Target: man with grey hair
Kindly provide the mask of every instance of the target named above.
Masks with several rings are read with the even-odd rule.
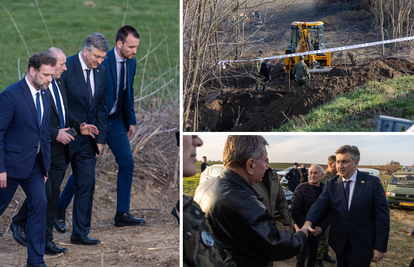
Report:
[[[301,228],[305,222],[305,218],[310,208],[322,192],[324,185],[321,181],[323,177],[323,168],[319,165],[312,165],[309,169],[309,181],[301,184],[297,187],[293,194],[292,199],[291,211],[292,217],[296,224]],[[315,224],[315,231],[310,235],[301,252],[296,257],[296,266],[299,267],[305,266],[306,261],[308,260],[307,267],[312,267],[316,265],[318,249],[322,234],[328,227],[330,222],[330,214],[328,209],[318,220]]]
[[[69,143],[69,157],[71,164],[73,174],[69,180],[60,198],[54,226],[57,231],[62,233],[66,231],[65,218],[65,210],[59,209],[61,205],[62,201],[71,201],[72,195],[71,193],[74,189],[73,216],[73,228],[71,238],[71,243],[86,245],[95,245],[100,243],[100,239],[93,239],[88,236],[90,230],[93,198],[95,182],[95,169],[96,159],[99,155],[106,140],[106,127],[107,123],[106,104],[105,94],[106,90],[106,69],[101,64],[106,56],[106,52],[110,46],[108,40],[100,33],[92,33],[86,37],[82,45],[82,49],[79,53],[72,56],[67,59],[67,71],[62,74],[62,80],[66,87],[69,109],[74,116],[80,121],[96,125],[99,131],[99,135],[94,138],[87,136],[81,136],[77,135],[74,140]]]
[[[57,247],[53,241],[53,224],[60,193],[60,188],[64,171],[68,161],[68,148],[67,144],[75,138],[69,133],[71,129],[82,135],[89,135],[94,138],[93,133],[98,134],[97,128],[93,125],[82,123],[75,118],[70,112],[68,108],[66,89],[60,78],[62,73],[66,70],[66,55],[60,48],[52,47],[47,50],[48,54],[56,58],[55,74],[51,77],[53,78],[49,85],[48,89],[52,96],[51,107],[50,129],[51,153],[51,163],[49,176],[46,182],[47,209],[46,218],[46,241],[45,254],[53,255],[67,251],[67,249]],[[26,198],[17,214],[13,217],[10,229],[12,230],[14,239],[20,244],[25,246],[27,245],[26,232],[26,228],[29,210]]]
[[[360,154],[359,150],[356,146],[344,145],[335,152],[336,156],[336,166],[339,174],[333,178],[328,180],[322,193],[318,199],[312,206],[307,215],[302,229],[306,229],[312,232],[316,231],[312,228],[326,209],[330,209],[332,213],[332,220],[330,225],[329,244],[336,253],[337,262],[337,266],[370,266],[371,261],[376,262],[382,259],[387,248],[390,226],[389,210],[383,186],[378,178],[358,171],[357,169],[360,159]]]
[[[266,147],[267,143],[263,136],[235,135],[227,138],[223,154],[223,163],[225,167],[219,176],[202,183],[196,190],[194,199],[205,213],[215,235],[225,250],[230,253],[239,267],[248,266],[263,267],[267,266],[269,261],[277,261],[291,258],[300,252],[307,237],[307,231],[302,231],[295,226],[298,232],[294,234],[286,230],[278,230],[274,218],[269,213],[261,202],[263,200],[254,189],[253,185],[260,182],[268,166],[268,160]]]

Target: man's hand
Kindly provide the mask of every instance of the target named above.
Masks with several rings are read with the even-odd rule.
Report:
[[[373,249],[372,259],[370,259],[374,262],[378,262],[379,261],[383,258],[384,254],[384,252],[381,252],[375,249]]]
[[[301,229],[306,230],[312,233],[315,231],[311,226],[313,224],[309,221],[306,221]]]
[[[48,178],[47,176],[44,176],[44,180],[45,184]]]
[[[133,139],[132,138],[135,134],[135,125],[130,125],[130,127],[128,133],[127,132],[129,140]]]
[[[99,154],[96,153],[96,158],[98,158],[101,153],[103,148],[103,144],[97,143],[98,151],[99,149]]]
[[[321,227],[317,226],[316,225],[314,232],[310,234],[316,237],[317,236],[321,234],[323,230]]]
[[[291,231],[291,226],[287,225],[285,227],[284,225],[284,230]]]
[[[59,129],[58,135],[56,139],[56,141],[57,141],[65,145],[74,140],[74,137],[68,133],[66,132],[71,128],[66,128],[62,129]]]
[[[2,172],[1,174],[0,172],[0,188],[6,188],[7,186],[7,174],[6,172]]]
[[[303,228],[303,226],[301,230],[297,225],[298,224],[294,224],[294,225],[296,232],[300,232],[298,231],[305,233],[306,237],[307,239],[308,237],[308,230]]]
[[[81,136],[82,135],[88,135],[92,137],[93,138],[95,138],[94,134],[98,135],[99,133],[98,128],[94,125],[90,124],[86,124],[85,122],[80,125]]]

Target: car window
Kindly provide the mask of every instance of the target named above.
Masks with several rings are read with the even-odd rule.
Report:
[[[405,175],[406,174],[402,175],[394,175],[391,177],[390,184],[407,185],[414,185],[414,176],[410,174],[409,175]]]
[[[222,169],[222,167],[214,167],[213,169],[212,167],[211,173],[210,175],[214,177],[219,176],[220,173]]]

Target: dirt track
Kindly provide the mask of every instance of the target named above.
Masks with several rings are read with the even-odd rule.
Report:
[[[228,67],[224,72],[224,88],[219,96],[216,90],[212,90],[198,103],[199,111],[199,131],[269,131],[278,127],[293,117],[305,114],[312,109],[333,99],[339,94],[349,92],[369,81],[384,80],[405,75],[411,75],[414,69],[414,65],[408,59],[412,58],[411,52],[399,51],[396,57],[384,59],[380,57],[380,46],[361,49],[350,50],[357,62],[357,66],[351,66],[347,53],[337,52],[332,54],[332,64],[334,68],[329,74],[312,74],[310,85],[297,89],[291,81],[290,87],[286,81],[283,66],[284,60],[275,60],[271,62],[272,70],[272,79],[267,90],[259,93],[254,90],[255,84],[253,73],[253,63],[241,63]],[[251,42],[247,47],[243,59],[252,59],[259,47],[265,50],[265,56],[272,56],[284,54],[284,50],[290,41],[290,22],[295,21],[311,21],[320,20],[325,22],[325,41],[332,47],[358,44],[380,40],[380,36],[373,26],[373,18],[371,14],[361,10],[354,10],[350,7],[335,5],[320,7],[316,6],[317,1],[309,0],[301,0],[295,2],[291,9],[273,16],[273,21],[267,21],[254,36],[249,36]],[[376,124],[377,118],[372,118],[372,122]],[[254,40],[264,40],[264,42],[258,43]],[[190,125],[186,130],[193,131]]]

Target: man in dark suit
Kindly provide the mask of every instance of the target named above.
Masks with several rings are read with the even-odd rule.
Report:
[[[106,123],[107,123],[105,94],[106,92],[106,69],[101,64],[106,56],[106,52],[109,48],[109,43],[105,37],[99,33],[93,33],[86,37],[82,45],[82,49],[79,53],[72,56],[67,59],[67,71],[63,73],[61,78],[67,89],[67,100],[70,112],[80,121],[96,125],[99,131],[99,135],[94,139],[89,136],[76,136],[74,141],[69,143],[69,156],[72,168],[73,176],[73,181],[68,181],[67,185],[62,193],[61,198],[65,198],[68,192],[74,190],[73,217],[73,228],[71,238],[71,242],[75,244],[94,245],[101,243],[99,239],[90,238],[88,235],[90,230],[93,198],[95,183],[95,171],[96,157],[98,157],[106,140]],[[58,208],[56,217],[63,211]],[[72,198],[71,192],[69,197]]]
[[[61,75],[66,69],[66,55],[60,48],[51,47],[46,52],[57,59],[53,81],[49,84],[48,89],[52,96],[51,107],[50,133],[51,145],[51,165],[48,179],[46,182],[47,208],[46,223],[46,241],[45,254],[53,255],[67,251],[67,249],[57,247],[53,241],[53,224],[59,198],[61,181],[68,161],[68,148],[67,144],[75,138],[68,132],[72,126],[76,131],[76,134],[89,135],[94,138],[93,133],[98,134],[97,128],[93,125],[82,123],[75,118],[69,111],[67,102],[66,89],[63,82],[60,79]],[[13,217],[13,221],[10,228],[12,230],[14,239],[22,245],[26,246],[26,228],[29,209],[27,204],[28,200],[26,198],[17,215]]]
[[[313,204],[306,217],[306,221],[302,229],[306,229],[312,232],[314,231],[311,227],[318,219],[325,209],[330,208],[332,213],[331,229],[329,235],[329,244],[336,253],[338,267],[347,266],[370,266],[371,261],[376,262],[382,259],[387,247],[390,227],[390,223],[388,206],[384,190],[379,179],[376,177],[359,172],[357,168],[360,158],[360,152],[356,146],[343,145],[336,152],[336,166],[339,174],[333,178],[328,180],[324,189],[317,201]]]
[[[135,54],[140,41],[140,37],[136,29],[131,26],[127,25],[122,27],[117,31],[116,40],[116,45],[113,50],[108,51],[107,56],[102,65],[106,67],[107,75],[106,102],[108,119],[106,132],[107,136],[106,142],[112,151],[118,166],[117,189],[117,211],[114,219],[116,227],[145,225],[145,220],[140,218],[135,218],[129,213],[130,205],[130,198],[134,165],[134,161],[129,140],[134,136],[136,121],[134,107],[134,92],[133,88],[134,78],[136,71],[136,65]],[[69,183],[73,181],[70,176],[65,191],[59,202],[59,210],[66,210],[70,203],[74,190],[74,185],[69,187]],[[55,228],[59,231],[63,232],[66,227],[65,222],[64,211],[59,213],[60,216],[55,224]]]
[[[11,200],[18,186],[22,187],[28,199],[29,211],[27,233],[27,249],[28,253],[27,266],[34,266],[47,267],[43,259],[45,251],[45,240],[46,206],[47,202],[45,190],[45,185],[50,167],[50,127],[51,99],[50,93],[46,90],[55,72],[56,59],[45,52],[41,52],[32,55],[29,60],[27,77],[7,87],[0,95],[0,215],[4,212]]]

